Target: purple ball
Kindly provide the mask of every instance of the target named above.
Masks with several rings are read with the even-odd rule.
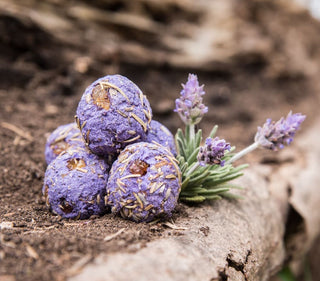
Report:
[[[172,154],[165,148],[154,143],[140,142],[126,147],[120,154],[118,158],[113,164],[111,169],[107,186],[107,202],[112,208],[112,213],[120,213],[122,217],[130,219],[136,222],[150,221],[157,217],[170,217],[177,203],[181,187],[181,173],[176,160]]]
[[[150,126],[152,115],[150,104],[139,88],[131,81],[125,77],[120,75],[108,75],[97,80],[90,85],[85,91],[78,105],[76,119],[83,136],[89,148],[93,153],[103,156],[113,154],[118,154],[127,145],[137,142],[144,141]]]
[[[47,140],[45,147],[45,157],[47,164],[54,160],[60,153],[66,150],[70,147],[75,147],[79,146],[84,147],[85,145],[83,138],[79,129],[76,123],[71,123],[69,124],[61,125],[51,133]]]
[[[42,191],[46,199],[46,203],[52,212],[65,218],[78,219],[86,219],[93,215],[102,215],[108,210],[105,203],[106,187],[108,178],[109,166],[105,161],[89,151],[88,149],[79,147],[75,148],[72,147],[59,155],[56,159],[51,162],[47,168],[45,175],[44,183]]]
[[[156,142],[169,149],[174,156],[178,155],[177,154],[176,150],[174,137],[170,131],[162,124],[158,121],[152,120],[150,124],[151,127],[148,133],[147,138],[147,142]]]

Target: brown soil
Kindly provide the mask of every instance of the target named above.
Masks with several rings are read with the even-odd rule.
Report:
[[[165,226],[160,222],[153,224],[138,224],[126,221],[111,214],[82,221],[64,220],[48,212],[41,191],[46,164],[44,158],[44,147],[47,135],[58,126],[72,121],[79,100],[86,86],[97,78],[107,74],[118,73],[127,76],[137,84],[147,95],[153,108],[154,118],[164,123],[173,132],[182,124],[172,111],[175,98],[179,96],[180,84],[185,82],[188,72],[197,72],[200,83],[204,83],[206,91],[205,102],[210,109],[201,126],[207,134],[213,124],[220,125],[219,134],[240,148],[251,143],[256,127],[269,117],[276,119],[292,110],[296,112],[306,113],[308,117],[304,128],[311,124],[313,119],[318,113],[319,102],[318,87],[313,75],[296,75],[288,70],[288,74],[275,77],[266,73],[268,58],[250,57],[235,58],[233,63],[221,70],[186,69],[170,66],[141,65],[124,62],[115,58],[102,63],[92,50],[88,53],[76,46],[71,46],[60,41],[32,22],[25,22],[18,17],[1,12],[0,17],[0,27],[0,203],[1,224],[7,222],[7,228],[1,228],[0,239],[0,280],[64,280],[69,275],[75,272],[81,262],[86,263],[99,254],[117,251],[134,251],[149,241],[165,236],[181,234]],[[310,41],[319,48],[320,40],[317,36],[304,37],[301,32],[301,40]],[[173,218],[186,215],[184,211],[188,206],[179,204]],[[81,59],[85,61],[84,54],[93,60],[86,70],[81,69]],[[103,242],[105,237],[122,229],[126,229],[111,241]],[[320,24],[308,19],[309,27],[317,34]],[[250,162],[259,158],[266,153],[258,153],[246,159]],[[262,19],[250,18],[254,22]]]

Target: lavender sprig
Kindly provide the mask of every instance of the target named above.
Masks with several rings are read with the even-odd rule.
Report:
[[[204,114],[207,113],[208,109],[202,102],[202,97],[205,93],[203,89],[204,85],[200,86],[199,85],[197,76],[193,74],[189,74],[187,83],[182,85],[183,89],[180,93],[180,98],[176,99],[176,107],[174,111],[178,113],[183,122],[187,125],[192,125],[198,124],[201,120]]]
[[[288,145],[292,142],[296,132],[300,127],[301,123],[305,120],[306,116],[299,113],[294,114],[290,111],[286,118],[282,117],[281,119],[276,122],[271,120],[272,119],[267,119],[263,126],[258,128],[257,132],[255,136],[254,143],[249,146],[233,156],[232,158],[228,160],[228,163],[231,163],[239,159],[250,152],[260,147],[276,151],[279,149],[283,149],[286,145]]]
[[[214,126],[204,145],[200,146],[202,139],[202,134],[201,130],[195,131],[195,124],[199,123],[203,116],[209,109],[202,103],[203,87],[199,85],[196,75],[189,74],[188,81],[183,87],[180,98],[176,100],[176,110],[186,126],[184,132],[179,128],[176,134],[175,139],[177,150],[177,156],[182,174],[182,185],[180,195],[180,200],[190,202],[201,202],[205,200],[216,199],[223,197],[238,197],[229,192],[231,188],[237,188],[237,186],[231,185],[230,181],[243,175],[242,170],[248,166],[246,164],[234,167],[232,163],[259,147],[276,151],[291,143],[296,132],[306,117],[299,113],[293,114],[290,111],[286,118],[282,118],[276,123],[269,118],[262,127],[258,127],[254,142],[246,148],[237,153],[233,153],[235,147],[231,147],[226,141],[217,137],[213,138],[217,130],[217,126]]]
[[[218,199],[222,196],[233,196],[229,192],[230,188],[236,187],[227,183],[227,182],[242,175],[241,171],[248,165],[242,165],[236,168],[230,164],[224,165],[226,161],[232,157],[231,151],[234,150],[226,141],[217,137],[213,138],[216,133],[218,127],[214,126],[204,145],[200,146],[202,139],[202,130],[195,131],[195,124],[199,123],[203,116],[209,110],[202,102],[202,96],[204,93],[203,86],[199,86],[198,80],[196,75],[189,74],[188,81],[183,87],[180,99],[176,99],[176,107],[175,112],[178,112],[181,118],[186,125],[184,133],[181,129],[178,129],[175,139],[176,143],[178,156],[177,156],[182,174],[182,185],[180,195],[180,200],[190,202],[201,202],[207,199]]]
[[[279,149],[283,149],[285,145],[289,145],[293,140],[294,135],[299,128],[301,124],[304,120],[306,116],[299,113],[294,114],[290,111],[286,118],[282,117],[281,119],[276,122],[272,121],[271,119],[267,119],[266,123],[262,127],[258,127],[258,130],[255,136],[255,142],[258,142],[260,146],[265,148],[270,149],[275,151]]]
[[[242,175],[241,170],[248,166],[244,164],[234,168],[232,164],[225,165],[225,162],[232,157],[232,151],[236,148],[231,146],[223,140],[218,138],[213,138],[217,130],[217,126],[215,126],[206,141],[205,146],[200,146],[202,135],[201,129],[196,133],[194,139],[191,141],[186,132],[185,136],[181,130],[177,130],[176,139],[178,154],[177,158],[179,163],[182,174],[182,184],[180,196],[180,200],[187,202],[192,202],[199,203],[206,200],[219,199],[223,196],[226,197],[237,197],[229,192],[231,188],[237,188],[239,187],[228,183],[228,182]]]

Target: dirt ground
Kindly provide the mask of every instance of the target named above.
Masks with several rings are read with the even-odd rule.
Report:
[[[263,61],[258,57],[244,62],[236,58],[226,69],[216,70],[187,69],[166,65],[141,65],[115,59],[101,62],[94,53],[86,53],[78,47],[68,45],[60,41],[35,24],[26,23],[18,17],[1,12],[0,17],[0,218],[1,222],[0,243],[0,280],[64,280],[68,276],[76,273],[80,266],[87,263],[100,253],[107,253],[117,251],[134,251],[149,241],[172,235],[181,235],[181,232],[170,229],[161,222],[154,224],[138,224],[127,221],[110,214],[81,221],[65,220],[53,215],[47,210],[41,191],[46,164],[44,158],[44,149],[46,138],[57,126],[71,122],[75,114],[77,104],[85,88],[89,83],[106,74],[118,73],[126,76],[135,82],[149,98],[153,111],[154,119],[161,121],[173,132],[182,124],[173,111],[174,101],[178,96],[181,88],[180,84],[185,82],[189,72],[198,74],[200,83],[205,84],[206,95],[204,99],[210,110],[201,124],[206,134],[214,123],[220,125],[218,135],[240,148],[251,143],[257,126],[269,117],[276,119],[292,110],[306,114],[308,118],[303,126],[304,130],[318,114],[319,102],[319,86],[315,75],[294,75],[288,69],[288,75],[277,77],[266,74],[266,66],[269,60]],[[249,162],[263,161],[277,158],[274,154],[259,152],[245,159]],[[187,215],[184,211],[188,206],[180,203],[175,212],[173,218]],[[102,241],[105,237],[124,228],[123,233],[108,242]],[[309,24],[315,33],[320,29],[320,24],[310,20]],[[314,46],[320,47],[320,38],[312,38]],[[91,64],[86,64],[87,57],[91,58]]]

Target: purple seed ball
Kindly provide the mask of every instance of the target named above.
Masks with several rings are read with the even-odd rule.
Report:
[[[103,215],[108,210],[105,204],[106,186],[108,178],[109,166],[105,161],[89,151],[88,149],[79,147],[75,148],[71,147],[60,155],[50,163],[46,170],[43,188],[42,191],[46,199],[46,203],[52,212],[59,215],[64,218],[79,219],[86,219],[93,215]]]
[[[108,203],[112,208],[112,213],[119,213],[122,217],[127,218],[136,222],[150,221],[157,217],[170,217],[177,203],[181,186],[181,173],[176,160],[170,152],[165,148],[154,143],[140,142],[126,147],[120,154],[118,158],[113,164],[111,169],[107,186],[107,193]]]
[[[150,124],[151,127],[148,133],[147,138],[147,142],[153,143],[152,142],[154,141],[169,149],[174,156],[178,155],[177,154],[176,150],[174,137],[170,131],[162,124],[158,121],[152,120]]]
[[[97,80],[90,85],[85,91],[78,105],[76,120],[84,138],[89,148],[93,153],[103,156],[112,154],[117,155],[127,145],[137,142],[144,141],[149,130],[152,117],[152,113],[150,105],[147,99],[136,85],[126,77],[119,75],[108,75]]]
[[[45,147],[45,157],[47,164],[54,160],[59,154],[67,149],[72,146],[76,147],[79,146],[84,147],[85,145],[83,138],[79,129],[75,123],[68,123],[70,124],[61,125],[51,133],[47,140]]]

